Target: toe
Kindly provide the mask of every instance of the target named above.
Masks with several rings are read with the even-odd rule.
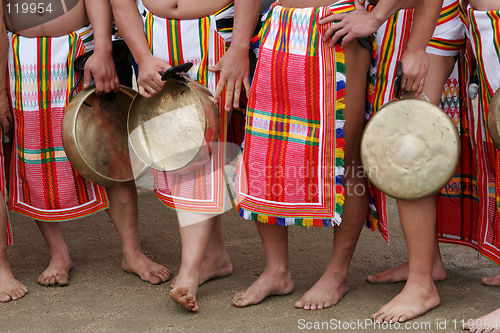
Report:
[[[55,285],[56,281],[56,277],[55,276],[51,276],[48,281],[48,285]]]
[[[170,285],[170,288],[173,289],[175,285],[177,278],[177,276],[175,276]]]
[[[160,284],[162,280],[157,276],[150,272],[148,272],[145,276],[145,280],[151,283],[152,284],[157,285],[155,284]]]
[[[62,277],[59,277],[56,281],[59,286],[66,286],[68,285],[69,281],[68,277],[64,276],[60,276]]]
[[[304,305],[303,309],[307,310],[311,310],[311,303],[310,301],[306,301]]]
[[[303,308],[304,304],[303,300],[301,299],[299,300],[295,303],[295,307],[298,308]]]
[[[1,302],[5,303],[10,301],[11,300],[11,296],[9,294],[5,293],[0,293],[0,302]]]

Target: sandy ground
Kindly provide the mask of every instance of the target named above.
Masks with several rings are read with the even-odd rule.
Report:
[[[341,302],[329,309],[314,312],[295,309],[294,303],[321,275],[331,252],[332,229],[290,227],[290,245],[291,263],[296,289],[291,295],[267,298],[262,304],[243,309],[236,308],[230,304],[232,295],[250,285],[263,270],[264,257],[259,238],[253,223],[241,219],[233,209],[224,215],[224,231],[227,245],[234,267],[234,272],[231,276],[204,284],[199,291],[200,312],[195,314],[187,312],[169,300],[169,283],[156,286],[143,282],[136,276],[120,270],[121,251],[118,236],[106,213],[101,213],[79,221],[64,223],[64,231],[74,263],[69,286],[48,288],[37,284],[36,278],[48,263],[48,252],[34,221],[18,215],[12,215],[15,243],[9,250],[9,258],[16,276],[30,288],[29,294],[21,300],[0,305],[0,332],[223,332],[227,331],[242,332],[299,332],[309,322],[355,322],[357,328],[343,329],[348,332],[377,332],[385,329],[371,326],[357,327],[358,319],[361,323],[404,288],[402,283],[387,285],[371,285],[364,281],[367,274],[386,269],[405,260],[406,251],[394,203],[390,202],[391,244],[387,245],[378,232],[363,230],[351,267],[350,290]],[[496,265],[467,247],[443,244],[441,248],[448,275],[447,281],[437,283],[442,302],[438,308],[412,322],[416,329],[400,329],[391,331],[418,332],[446,332],[459,331],[460,321],[486,314],[500,306],[500,288],[483,286],[480,280],[482,276],[500,273]],[[175,275],[180,265],[180,242],[175,213],[162,205],[151,191],[142,189],[139,194],[141,243],[146,253],[155,260],[168,266]],[[429,325],[430,329],[419,329],[423,325]]]

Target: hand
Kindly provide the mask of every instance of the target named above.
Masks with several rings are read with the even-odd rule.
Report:
[[[4,134],[8,133],[10,130],[13,124],[13,119],[10,107],[10,104],[6,89],[3,90],[5,91],[0,92],[0,123],[3,129]]]
[[[231,111],[231,104],[236,108],[238,107],[240,99],[242,84],[245,90],[248,99],[250,89],[249,74],[249,68],[248,49],[243,48],[239,49],[230,47],[217,64],[208,68],[212,72],[216,72],[220,71],[220,78],[217,84],[214,100],[217,103],[226,84],[226,92],[225,111]]]
[[[429,63],[428,55],[425,50],[414,50],[407,47],[403,53],[401,60],[403,76],[401,82],[401,90],[409,92],[413,92],[417,95],[421,94],[424,88],[425,80],[427,73],[428,73]]]
[[[120,83],[117,76],[114,62],[111,53],[94,51],[94,52],[88,59],[85,65],[84,72],[84,87],[88,87],[93,76],[97,94],[113,92],[119,91]]]
[[[160,73],[165,71],[171,67],[168,63],[152,55],[149,55],[137,63],[139,67],[138,85],[138,89],[140,94],[145,97],[149,98],[161,91],[164,85],[164,81],[162,81]]]
[[[333,14],[320,19],[318,23],[322,25],[336,21],[340,21],[330,26],[325,32],[323,37],[323,41],[327,42],[329,38],[330,40],[329,46],[332,47],[336,44],[341,37],[344,37],[342,41],[342,48],[351,41],[357,38],[361,38],[370,36],[377,31],[381,24],[376,18],[375,15],[371,15],[358,0],[354,0],[354,2],[356,9],[352,12],[341,14]]]

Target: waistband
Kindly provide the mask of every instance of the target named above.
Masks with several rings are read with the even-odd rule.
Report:
[[[217,28],[219,31],[219,24],[221,29],[228,28],[233,28],[234,16],[234,1],[218,11],[212,15],[209,15],[214,17],[217,24]],[[140,14],[145,18],[150,11],[145,7],[141,0],[138,0],[137,4]],[[151,14],[155,17],[157,15]],[[164,19],[169,19],[165,18],[161,17]]]

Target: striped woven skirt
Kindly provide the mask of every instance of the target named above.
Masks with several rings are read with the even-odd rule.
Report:
[[[318,25],[317,20],[330,14],[351,11],[355,8],[352,1],[341,1],[329,7],[309,8],[285,8],[275,2],[264,16],[260,44],[259,59],[249,99],[244,147],[236,181],[236,189],[240,215],[247,219],[260,221],[264,223],[284,225],[327,226],[340,224],[344,200],[343,175],[344,140],[343,119],[345,87],[345,71],[344,50],[338,45],[331,49],[321,38],[328,27]]]
[[[466,94],[466,77],[468,73],[465,66],[464,57],[460,56],[453,72],[445,84],[441,100],[441,106],[454,122],[460,135],[462,151],[458,167],[453,177],[444,188],[440,191],[438,201],[438,235],[441,241],[446,241],[471,245],[473,237],[470,226],[478,223],[479,211],[479,198],[477,178],[477,165],[475,147],[471,136],[469,115],[465,98]],[[369,110],[368,118],[385,103],[394,98],[394,81],[396,66],[401,57],[407,42],[410,36],[413,17],[413,9],[399,11],[384,24],[377,32],[374,39],[375,59],[371,72],[369,101],[372,105]],[[427,49],[427,53],[442,56],[455,56],[464,49],[465,39],[465,22],[463,12],[458,1],[454,0],[445,0],[437,26]],[[383,237],[388,241],[389,237],[385,195],[371,186],[371,206],[370,224],[373,229],[379,229]]]
[[[146,37],[152,54],[173,66],[187,62],[194,64],[188,74],[191,78],[207,87],[214,94],[220,73],[208,72],[208,66],[215,65],[224,54],[230,42],[232,28],[217,29],[217,21],[234,17],[234,4],[232,3],[219,11],[214,15],[192,20],[181,20],[167,19],[153,15],[139,2],[139,7],[144,21]],[[153,171],[157,196],[165,205],[173,209],[194,213],[205,214],[222,214],[226,206],[231,204],[226,202],[226,189],[224,175],[224,170],[227,135],[221,127],[218,149],[213,152],[210,160],[197,170],[191,173],[180,175],[163,172]],[[224,109],[225,99],[225,91],[218,102],[221,118],[221,125],[230,122]]]
[[[478,155],[479,179],[479,189],[481,201],[480,210],[480,224],[473,227],[475,246],[482,254],[500,264],[500,154],[493,144],[486,125],[488,108],[491,98],[500,87],[500,11],[478,11],[469,7],[468,12],[470,21],[469,34],[472,49],[477,63],[480,86],[478,97],[479,113],[471,132],[475,135]]]
[[[86,180],[73,168],[64,152],[61,133],[62,120],[65,108],[69,100],[69,93],[76,80],[73,63],[75,59],[93,47],[92,27],[88,26],[65,36],[50,38],[26,38],[9,32],[8,80],[15,124],[12,158],[9,204],[11,210],[41,221],[61,221],[79,218],[107,208],[108,202],[105,189]]]

